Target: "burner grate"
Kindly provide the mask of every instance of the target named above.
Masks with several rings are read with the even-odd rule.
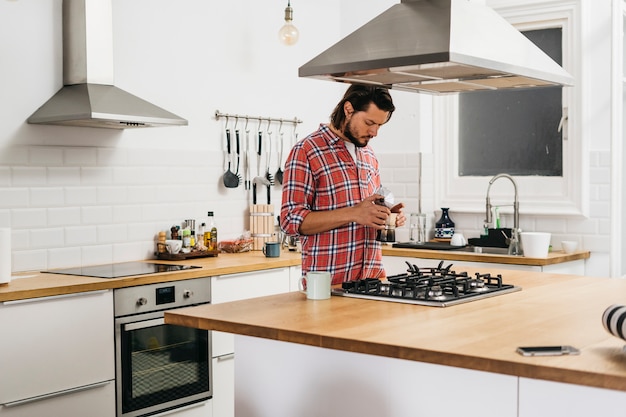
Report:
[[[426,305],[442,306],[451,305],[473,300],[521,290],[521,288],[505,284],[501,275],[493,275],[489,273],[477,273],[473,276],[469,276],[467,272],[457,273],[451,269],[452,263],[444,268],[442,260],[436,268],[421,268],[406,262],[409,267],[406,273],[390,276],[384,281],[373,278],[362,279],[343,283],[342,288],[333,290],[333,294],[359,298],[374,299]]]

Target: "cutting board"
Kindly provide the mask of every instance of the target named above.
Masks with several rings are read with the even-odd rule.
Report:
[[[265,242],[278,240],[274,232],[274,206],[270,204],[263,205],[257,204],[250,205],[250,225],[251,235],[253,238],[253,250],[262,250]]]

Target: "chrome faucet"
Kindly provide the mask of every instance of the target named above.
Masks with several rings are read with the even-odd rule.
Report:
[[[509,244],[508,251],[509,255],[522,255],[520,243],[519,214],[519,202],[517,185],[513,177],[507,174],[502,173],[494,176],[489,182],[486,199],[486,217],[485,221],[488,225],[492,222],[491,213],[492,206],[489,195],[490,189],[493,183],[500,178],[507,178],[512,182],[514,189],[514,200],[513,204],[514,216],[514,225],[512,229],[511,236],[507,239]]]

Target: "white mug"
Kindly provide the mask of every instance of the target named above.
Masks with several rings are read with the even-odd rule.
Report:
[[[331,295],[331,275],[329,272],[319,271],[309,271],[305,277],[300,278],[299,285],[300,292],[307,295],[307,299],[318,300],[329,299]]]
[[[455,234],[451,237],[450,244],[453,246],[466,246],[467,242],[463,234],[459,233],[453,233]]]

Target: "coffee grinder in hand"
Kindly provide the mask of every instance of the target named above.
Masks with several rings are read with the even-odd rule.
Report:
[[[385,224],[385,228],[377,230],[376,240],[380,242],[395,242],[396,213],[391,213],[387,219]],[[381,186],[375,193],[384,196],[376,201],[376,204],[388,207],[390,209],[395,205],[394,201],[394,197],[391,191]]]

